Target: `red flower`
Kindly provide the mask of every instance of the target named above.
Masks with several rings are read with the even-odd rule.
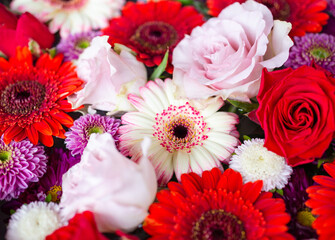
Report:
[[[71,127],[73,123],[73,119],[64,112],[74,111],[71,105],[66,99],[67,96],[81,89],[83,81],[78,78],[74,69],[75,67],[69,62],[62,64],[63,55],[58,55],[52,58],[47,54],[43,54],[34,65],[32,56],[27,47],[18,47],[16,55],[8,60],[0,57],[0,94],[1,98],[0,105],[0,134],[7,145],[11,140],[20,141],[27,137],[33,144],[37,144],[39,140],[43,144],[49,147],[53,145],[53,136],[64,138],[65,131],[62,126]]]
[[[109,240],[103,234],[98,231],[97,227],[95,222],[93,213],[89,211],[85,211],[85,212],[77,214],[70,220],[68,225],[60,228],[55,231],[51,234],[46,237],[46,240]]]
[[[294,166],[311,162],[316,158],[321,157],[332,141],[335,131],[335,79],[328,74],[321,70],[306,66],[303,66],[295,70],[290,68],[271,72],[263,71],[260,90],[257,98],[260,104],[257,114],[258,118],[265,133],[265,147],[279,155],[286,157],[289,165]]]
[[[146,232],[152,235],[152,239],[174,239],[172,240],[205,239],[294,239],[287,231],[286,225],[289,221],[290,217],[285,211],[285,205],[282,199],[278,199],[272,198],[272,193],[265,192],[261,192],[262,185],[262,181],[250,182],[243,185],[241,175],[230,168],[222,174],[218,168],[215,168],[210,171],[204,171],[202,177],[200,177],[194,173],[183,174],[181,178],[181,183],[171,182],[167,185],[169,189],[160,191],[157,195],[158,202],[151,205],[149,209],[150,213],[145,220],[143,227]]]
[[[137,3],[129,2],[125,5],[122,11],[122,16],[118,18],[113,18],[110,22],[110,26],[103,30],[103,33],[110,36],[109,41],[111,45],[118,43],[125,45],[133,50],[137,53],[137,58],[150,68],[160,64],[164,56],[165,52],[169,49],[169,62],[167,70],[172,73],[172,67],[171,62],[173,49],[185,34],[189,34],[193,28],[203,23],[203,16],[196,11],[192,6],[182,7],[182,3],[175,1],[161,1],[159,2]]]
[[[0,49],[5,55],[10,56],[15,56],[16,46],[27,46],[30,39],[34,40],[39,44],[42,49],[51,47],[54,41],[54,36],[49,31],[47,27],[32,15],[27,12],[21,15],[19,19],[16,18],[16,16],[7,10],[4,5],[0,4]]]
[[[311,186],[306,190],[308,194],[310,199],[306,201],[306,205],[312,209],[311,213],[317,216],[316,220],[312,223],[312,227],[316,230],[319,235],[319,240],[329,240],[334,239],[335,233],[335,201],[334,203],[335,195],[335,163],[328,163],[324,164],[324,168],[331,176],[314,176],[312,180],[321,185]]]
[[[289,34],[291,37],[296,36],[303,36],[307,32],[319,33],[322,29],[322,26],[326,24],[329,17],[327,13],[321,12],[327,8],[327,0],[256,0],[256,1],[265,5],[269,8],[273,15],[274,19],[286,21],[292,23],[292,29]],[[213,16],[218,16],[222,9],[235,2],[245,2],[245,0],[208,0],[207,3],[209,10],[209,14]]]

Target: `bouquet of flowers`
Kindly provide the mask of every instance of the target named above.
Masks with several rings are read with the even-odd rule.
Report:
[[[190,0],[131,1],[119,0],[13,0],[0,5],[0,197],[4,232],[2,236],[8,240],[33,239],[46,240],[143,239],[335,239],[335,143],[334,139],[335,127],[335,0]]]

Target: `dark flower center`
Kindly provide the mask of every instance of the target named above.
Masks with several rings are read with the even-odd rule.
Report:
[[[1,94],[1,98],[2,100],[0,104],[1,109],[5,112],[10,114],[19,115],[29,114],[34,111],[39,109],[42,103],[45,98],[45,87],[38,82],[34,81],[21,81],[7,86]]]
[[[283,21],[288,19],[290,15],[290,5],[285,1],[287,0],[255,0],[258,2],[263,4],[267,6],[271,12],[274,18],[274,19],[283,20]]]
[[[202,239],[210,240],[222,240],[226,239],[233,240],[239,240],[246,239],[246,234],[241,220],[240,220],[234,215],[230,213],[226,212],[222,209],[213,209],[215,210],[210,210],[202,214],[198,221],[194,223],[192,230],[192,240],[204,240]]]
[[[135,32],[131,37],[130,40],[133,44],[141,50],[148,53],[162,54],[165,53],[169,46],[172,46],[177,43],[178,36],[176,31],[173,26],[167,23],[163,22],[155,21],[147,22],[139,26]]]
[[[185,138],[187,136],[188,132],[188,128],[186,126],[182,125],[176,125],[173,130],[173,135],[178,138]]]

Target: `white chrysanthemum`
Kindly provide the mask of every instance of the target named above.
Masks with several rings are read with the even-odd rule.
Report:
[[[263,180],[263,190],[268,191],[275,188],[280,189],[284,187],[287,183],[290,176],[292,172],[292,168],[287,164],[285,158],[280,156],[264,147],[264,139],[250,139],[252,140],[247,140],[235,150],[236,155],[232,156],[229,164],[230,168],[231,168],[237,171],[242,175],[244,183],[249,182],[253,182],[257,180]]]
[[[148,137],[152,139],[152,144],[149,150],[148,157],[155,168],[158,181],[161,185],[165,185],[171,178],[174,172],[179,181],[182,174],[192,172],[200,174],[205,170],[209,170],[215,167],[222,168],[220,161],[225,161],[229,159],[232,153],[239,142],[235,125],[239,122],[236,114],[224,112],[217,112],[224,103],[222,99],[218,97],[205,100],[190,100],[180,95],[176,86],[171,79],[161,80],[156,78],[156,81],[149,81],[146,86],[140,88],[140,93],[141,97],[133,94],[128,94],[128,99],[133,106],[138,110],[134,112],[129,112],[122,116],[122,123],[125,124],[118,129],[121,134],[119,147],[121,152],[125,155],[130,155],[135,162],[140,156],[140,145],[143,138]]]
[[[6,236],[6,240],[44,240],[46,236],[50,234],[62,226],[61,219],[59,213],[59,206],[52,202],[48,203],[44,202],[32,202],[27,205],[23,205],[12,215],[8,225]]]
[[[60,30],[60,35],[64,38],[71,34],[88,31],[92,29],[100,29],[108,26],[108,20],[119,15],[121,9],[125,2],[125,0],[66,0],[68,1],[60,0],[13,0],[10,6],[12,10],[23,12],[28,11],[37,17],[40,21],[45,22],[50,21],[49,26],[50,31],[54,33]]]

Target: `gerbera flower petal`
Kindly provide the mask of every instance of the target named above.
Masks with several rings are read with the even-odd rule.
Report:
[[[103,33],[110,36],[109,41],[111,45],[118,43],[125,45],[133,50],[137,53],[137,58],[150,68],[160,64],[164,56],[165,52],[169,49],[169,61],[167,71],[172,73],[172,67],[171,62],[173,49],[185,34],[189,34],[194,27],[200,25],[204,22],[203,17],[196,9],[190,6],[184,6],[183,8],[181,3],[176,1],[150,1],[146,3],[140,2],[135,3],[131,2],[127,3],[122,10],[122,17],[111,19],[108,27],[103,29]]]
[[[195,173],[183,174],[181,183],[172,182],[168,184],[168,189],[160,191],[157,195],[158,202],[152,204],[149,210],[150,213],[145,220],[143,226],[144,230],[152,236],[152,239],[215,239],[216,235],[226,239],[294,239],[287,231],[286,223],[290,220],[290,216],[285,211],[285,205],[281,199],[273,199],[271,193],[259,193],[262,186],[262,182],[242,184],[242,178],[240,174],[230,169],[222,174],[219,169],[215,168],[210,171],[204,171],[202,178]],[[242,188],[245,192],[250,192],[251,197],[248,195],[241,195]],[[251,191],[256,189],[257,187],[259,191]],[[250,199],[255,199],[251,203]],[[227,184],[219,184],[224,182]]]
[[[52,33],[60,32],[61,37],[66,37],[71,34],[88,31],[92,29],[97,29],[106,27],[108,24],[108,19],[118,16],[120,9],[124,4],[124,0],[79,0],[63,1],[57,0],[53,1],[35,0],[13,0],[10,5],[12,10],[20,12],[29,12],[36,16],[41,22],[49,22],[49,28]]]
[[[174,172],[179,180],[183,173],[193,171],[200,174],[206,169],[211,169],[216,166],[220,167],[220,161],[226,161],[230,156],[239,142],[235,133],[236,129],[234,125],[238,123],[238,117],[234,114],[222,112],[218,113],[214,109],[218,110],[218,106],[223,104],[223,101],[216,98],[204,100],[190,100],[186,99],[175,85],[171,79],[161,80],[156,78],[156,81],[150,81],[146,86],[141,88],[140,92],[140,96],[131,95],[128,99],[140,111],[134,112],[128,112],[122,116],[122,122],[124,125],[119,128],[120,135],[120,151],[125,155],[130,155],[134,161],[139,158],[138,154],[140,149],[139,145],[142,139],[146,136],[152,138],[153,146],[149,150],[149,159],[154,165],[159,183],[163,185],[168,182]],[[212,152],[211,142],[215,145]],[[210,119],[213,117],[217,121]],[[204,111],[206,116],[202,115]]]
[[[18,46],[16,56],[12,57],[8,60],[3,61],[8,67],[4,68],[0,73],[0,93],[2,100],[0,106],[0,121],[3,123],[0,129],[0,135],[4,134],[4,141],[8,144],[12,139],[17,140],[27,137],[35,144],[40,141],[47,146],[52,146],[53,142],[52,135],[59,137],[63,137],[64,130],[62,126],[71,127],[74,120],[64,112],[70,112],[76,109],[62,109],[66,101],[66,96],[79,90],[82,82],[76,75],[73,68],[68,68],[66,72],[62,67],[62,55],[56,55],[53,59],[47,54],[43,54],[33,66],[33,59],[31,54],[27,47],[22,48]],[[63,83],[68,80],[68,75],[75,80],[71,85],[71,89],[66,92],[62,89]],[[61,73],[56,72],[60,69],[62,69]]]

